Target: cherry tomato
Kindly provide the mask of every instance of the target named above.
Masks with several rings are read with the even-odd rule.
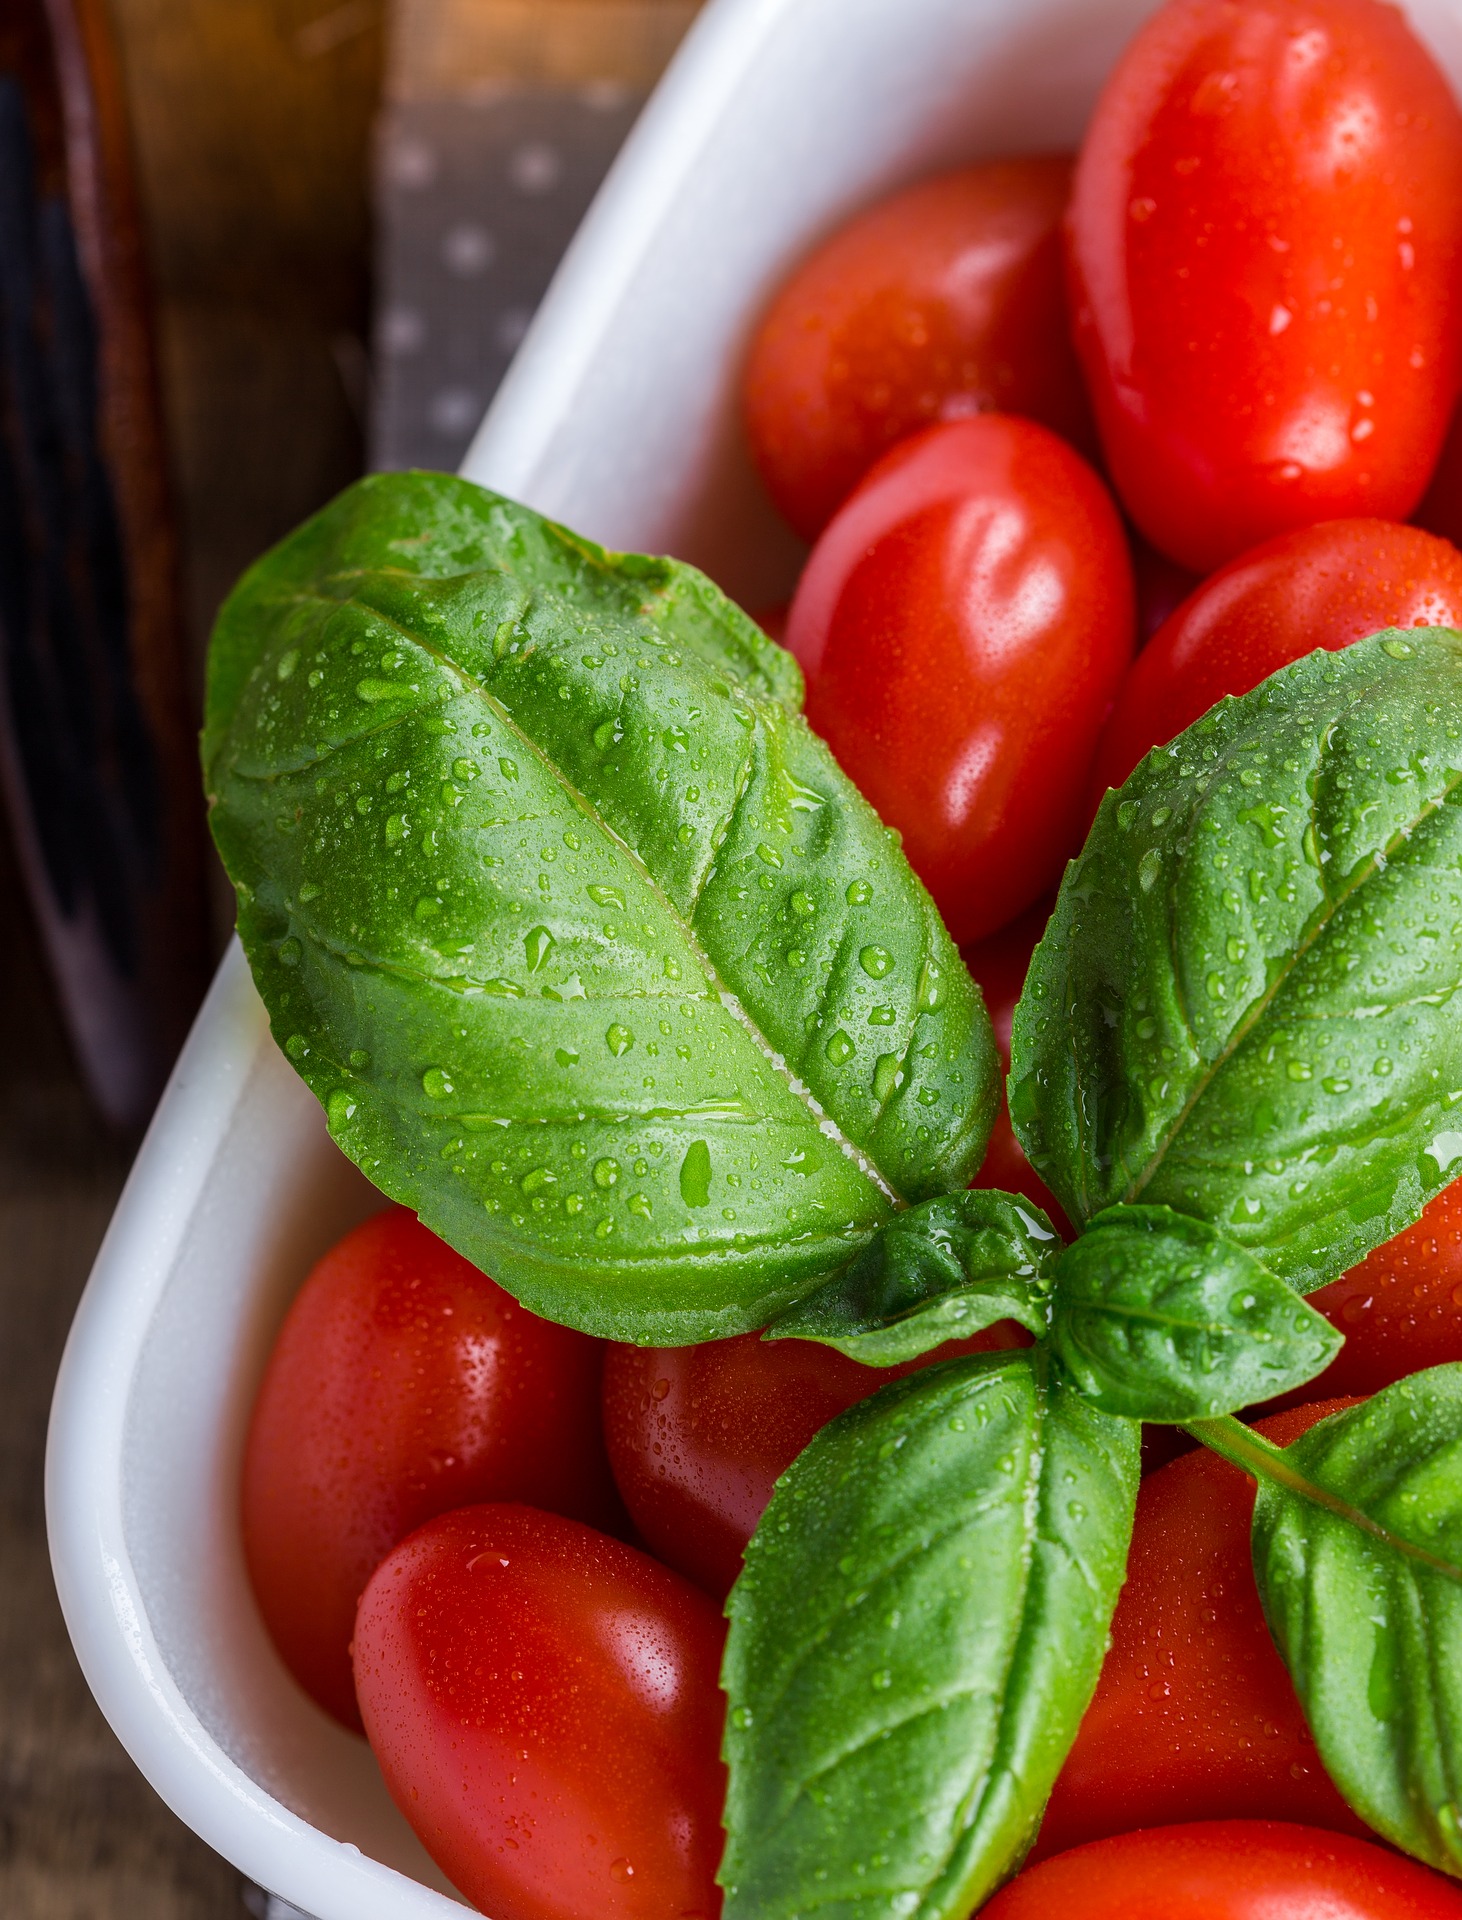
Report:
[[[500,1920],[713,1920],[722,1902],[713,1877],[722,1848],[720,1819],[726,1786],[719,1745],[724,1703],[717,1682],[725,1627],[710,1599],[648,1556],[576,1522],[519,1505],[482,1505],[439,1516],[403,1541],[376,1570],[360,1603],[354,1645],[356,1681],[368,1736],[390,1791],[436,1862],[469,1900]]]
[[[726,1595],[741,1569],[741,1557],[780,1476],[827,1421],[888,1383],[937,1359],[1028,1344],[1029,1336],[1013,1323],[1004,1322],[968,1340],[949,1344],[921,1360],[885,1370],[864,1366],[827,1347],[799,1340],[765,1341],[756,1333],[690,1347],[658,1349],[611,1345],[604,1366],[604,1419],[609,1455],[621,1493],[640,1534],[655,1554],[719,1598]]]
[[[1284,529],[1347,515],[1405,518],[1424,493],[1456,394],[1462,331],[1462,119],[1445,80],[1396,7],[1375,0],[1170,0],[1136,34],[1102,90],[1077,167],[1068,227],[1074,325],[1113,482],[1136,523],[1164,553],[1203,573]]]
[[[380,1212],[349,1234],[313,1268],[279,1332],[256,1402],[245,1450],[242,1505],[245,1554],[256,1598],[277,1648],[300,1684],[338,1720],[360,1727],[348,1651],[356,1605],[372,1570],[398,1541],[431,1515],[490,1496],[520,1498],[609,1525],[618,1511],[598,1423],[602,1343],[534,1317],[404,1210]]]
[[[1374,520],[1339,520],[1284,534],[1251,550],[1211,576],[1179,606],[1135,661],[1121,689],[1097,754],[1094,791],[1120,785],[1148,750],[1173,738],[1226,694],[1243,694],[1281,667],[1320,647],[1335,651],[1383,627],[1462,624],[1462,554],[1448,542],[1408,525]]]
[[[1037,1858],[1138,1826],[1157,1826],[1198,1818],[1279,1818],[1351,1833],[1367,1832],[1323,1771],[1291,1683],[1266,1627],[1252,1570],[1250,1528],[1255,1490],[1253,1480],[1201,1448],[1153,1472],[1142,1484],[1127,1571],[1098,1688],[1050,1800],[1036,1850]],[[1349,1401],[1333,1400],[1291,1410],[1258,1423],[1258,1429],[1282,1446]]]
[[[981,1920],[1199,1920],[1462,1920],[1462,1890],[1429,1869],[1367,1841],[1280,1822],[1256,1819],[1207,1821],[1127,1833],[1080,1847],[1026,1870],[981,1910]]]
[[[1366,1396],[1418,1370],[1462,1360],[1462,1182],[1447,1188],[1430,1203],[1416,1223],[1379,1248],[1341,1278],[1309,1296],[1310,1304],[1325,1314],[1344,1335],[1347,1342],[1329,1369],[1305,1391]]]
[[[754,458],[780,511],[804,538],[815,537],[876,459],[898,439],[932,422],[994,409],[1028,415],[1088,447],[1093,439],[1087,403],[1067,330],[1059,227],[1069,191],[1071,159],[1050,155],[986,163],[920,183],[879,203],[841,229],[798,268],[778,293],[755,336],[744,377],[744,410]]]
[[[1098,734],[1133,647],[1131,563],[1120,521],[1097,475],[1061,440],[1032,421],[990,414],[923,431],[885,455],[835,516],[807,563],[789,614],[787,642],[807,674],[807,717],[886,822],[901,831],[906,852],[960,943],[996,930],[1050,887],[1080,840],[1085,789]]]
[[[1052,902],[1046,898],[998,933],[964,951],[965,962],[982,991],[1004,1067],[1008,1075],[1013,1015],[1028,971],[1031,955],[1049,920]],[[1074,1237],[1064,1212],[1031,1166],[1012,1129],[1003,1089],[1002,1101],[978,1175],[972,1185],[1024,1195],[1047,1213],[1063,1236]]]

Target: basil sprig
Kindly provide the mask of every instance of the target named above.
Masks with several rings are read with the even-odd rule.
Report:
[[[1462,974],[1462,636],[1439,628],[1382,633],[1338,653],[1315,652],[1237,700],[1224,700],[1105,797],[1085,848],[1068,873],[1014,1018],[1010,1099],[1013,1125],[1032,1162],[1077,1224],[1116,1203],[1163,1204],[1220,1228],[1303,1293],[1333,1278],[1412,1221],[1462,1167],[1462,1025],[1454,1001]]]
[[[1286,1392],[1319,1374],[1339,1352],[1343,1336],[1242,1247],[1206,1223],[1167,1208],[1118,1206],[1100,1213],[1055,1264],[1052,1343],[1082,1393],[1106,1411],[1149,1422],[1180,1423],[1215,1415]]]
[[[253,567],[223,608],[211,648],[204,756],[215,838],[239,893],[239,929],[278,1041],[325,1106],[333,1137],[375,1182],[541,1314],[616,1339],[681,1343],[756,1327],[844,1265],[904,1205],[964,1186],[982,1154],[998,1099],[997,1056],[980,995],[900,849],[800,717],[799,669],[699,573],[673,562],[610,554],[468,482],[436,474],[386,474],[362,481]]]
[[[1150,755],[1101,811],[1065,881],[1015,1015],[1010,1111],[1023,1146],[1081,1232],[1064,1250],[1044,1216],[1014,1196],[964,1192],[997,1104],[993,1040],[979,995],[898,848],[801,720],[797,667],[693,569],[604,551],[469,483],[418,473],[363,481],[253,569],[226,605],[211,651],[205,754],[215,835],[240,895],[239,929],[281,1045],[325,1105],[333,1135],[373,1179],[542,1314],[621,1339],[682,1342],[759,1326],[893,1366],[1008,1318],[1036,1338],[1030,1352],[948,1361],[888,1386],[822,1431],[777,1487],[729,1604],[727,1918],[965,1916],[1018,1865],[1095,1684],[1131,1532],[1140,1419],[1175,1421],[1261,1479],[1254,1534],[1263,1601],[1333,1779],[1379,1832],[1447,1871],[1462,1873],[1462,1368],[1424,1374],[1276,1450],[1231,1416],[1322,1371],[1338,1338],[1300,1298],[1409,1224],[1462,1163],[1462,639],[1441,629],[1392,633],[1298,662]]]
[[[1436,1867],[1462,1875],[1462,1364],[1424,1371],[1315,1426],[1284,1450],[1277,1476],[1261,1479],[1253,1523],[1255,1569],[1267,1619],[1299,1694],[1322,1761],[1348,1802],[1377,1832]]]
[[[951,1362],[890,1386],[822,1431],[783,1478],[756,1533],[732,1596],[724,1684],[729,1695],[726,1920],[789,1920],[815,1911],[827,1920],[961,1920],[1008,1875],[1034,1837],[1046,1798],[1096,1684],[1126,1559],[1140,1466],[1136,1426],[1098,1413],[1036,1352]]]
[[[925,1203],[893,1218],[834,1282],[779,1316],[766,1331],[768,1339],[799,1338],[822,1342],[867,1365],[899,1365],[1008,1318],[1040,1337],[1050,1322],[1051,1268],[1062,1242],[1044,1212],[1025,1199],[990,1190],[973,1189]]]

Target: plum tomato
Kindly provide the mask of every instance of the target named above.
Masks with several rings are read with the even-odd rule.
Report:
[[[1170,560],[1134,530],[1129,530],[1136,603],[1136,634],[1139,649],[1146,645],[1176,609],[1200,585],[1200,576]]]
[[[754,338],[743,381],[743,407],[754,459],[778,508],[803,537],[813,539],[875,460],[895,441],[932,422],[994,409],[1029,415],[1088,448],[1094,443],[1089,413],[1067,326],[1061,255],[1061,222],[1069,191],[1072,161],[1062,155],[987,162],[917,184],[882,201],[840,229],[790,276],[773,301]]]
[[[963,958],[982,992],[1004,1068],[1008,1075],[1013,1017],[1035,947],[1044,932],[1054,902],[1047,897],[996,934],[964,950]],[[1063,1210],[1036,1173],[1014,1135],[1003,1089],[1002,1100],[981,1167],[972,1185],[1024,1195],[1045,1211],[1065,1238],[1075,1237]]]
[[[1266,1628],[1252,1568],[1249,1536],[1255,1491],[1253,1480],[1202,1448],[1185,1454],[1142,1480],[1126,1579],[1114,1617],[1110,1647],[1098,1687],[1051,1797],[1033,1858],[1134,1828],[1192,1820],[1273,1817],[1355,1834],[1367,1831],[1323,1771],[1291,1682]],[[1299,1407],[1257,1423],[1259,1431],[1284,1446],[1321,1418],[1353,1402],[1334,1399]]]
[[[789,614],[786,642],[807,674],[807,718],[902,843],[958,942],[978,940],[1006,923],[1050,887],[1081,838],[1087,784],[1097,738],[1134,646],[1131,563],[1121,523],[1099,478],[1067,444],[1031,420],[988,414],[923,431],[886,453],[835,516],[809,557]]]
[[[655,1349],[612,1344],[606,1356],[603,1394],[605,1434],[614,1475],[632,1518],[650,1551],[720,1599],[739,1575],[742,1555],[780,1475],[828,1421],[889,1382],[938,1359],[1029,1344],[1029,1335],[1007,1321],[969,1339],[950,1343],[921,1360],[882,1370],[862,1365],[825,1346],[798,1340],[765,1341],[757,1332],[691,1347]]]
[[[1328,522],[1278,536],[1245,553],[1208,578],[1175,610],[1133,664],[1120,691],[1097,752],[1094,793],[1120,785],[1149,749],[1173,738],[1224,696],[1246,693],[1271,673],[1319,647],[1335,651],[1386,626],[1462,625],[1462,555],[1451,543],[1409,525],[1355,518]]]
[[[1171,558],[1204,573],[1284,529],[1348,515],[1404,519],[1424,494],[1456,395],[1462,331],[1462,117],[1444,78],[1397,8],[1377,0],[1168,0],[1135,35],[1101,92],[1076,170],[1067,231],[1073,323],[1113,484],[1140,529]]]
[[[404,1540],[376,1569],[360,1602],[354,1644],[356,1681],[367,1733],[389,1789],[432,1857],[466,1897],[496,1920],[713,1920],[722,1902],[714,1877],[721,1850],[725,1779],[719,1749],[724,1703],[717,1684],[725,1627],[709,1598],[641,1552],[574,1521],[523,1506],[488,1504],[440,1515]]]
[[[1206,1820],[1127,1833],[1076,1848],[1024,1871],[981,1910],[983,1920],[1180,1920],[1462,1920],[1462,1891],[1438,1874],[1375,1843],[1274,1820]]]
[[[348,1651],[357,1602],[375,1565],[411,1530],[438,1512],[487,1498],[517,1498],[606,1525],[620,1513],[604,1453],[598,1414],[603,1345],[531,1314],[401,1207],[376,1214],[343,1238],[313,1269],[280,1328],[254,1408],[244,1458],[242,1510],[245,1553],[254,1592],[275,1645],[298,1682],[339,1721],[360,1727]]]
[[[1455,545],[1462,546],[1462,406],[1454,413],[1427,491],[1411,518],[1417,526],[1451,541]]]
[[[1346,1344],[1326,1372],[1306,1387],[1306,1393],[1369,1395],[1411,1373],[1437,1365],[1462,1361],[1462,1183],[1455,1183],[1432,1200],[1415,1224],[1371,1253],[1345,1275],[1308,1297],[1345,1336]]]

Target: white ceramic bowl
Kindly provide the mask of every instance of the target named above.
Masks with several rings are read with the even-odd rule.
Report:
[[[292,1683],[270,1647],[247,1586],[237,1524],[237,1480],[245,1420],[274,1330],[309,1264],[377,1200],[329,1141],[318,1107],[276,1050],[237,946],[226,958],[141,1151],[76,1317],[55,1394],[47,1466],[47,1509],[54,1568],[66,1620],[90,1686],[133,1759],[179,1816],[252,1878],[321,1920],[425,1920],[461,1908],[389,1800],[366,1746],[327,1720]],[[1100,82],[1149,0],[710,0],[627,145],[565,261],[463,470],[609,544],[694,559],[752,609],[787,593],[799,553],[759,493],[738,440],[733,401],[736,370],[752,320],[790,262],[850,211],[886,189],[962,159],[1075,145]],[[1456,83],[1462,75],[1462,0],[1418,0],[1409,12]]]

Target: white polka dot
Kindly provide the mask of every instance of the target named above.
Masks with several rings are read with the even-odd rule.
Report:
[[[432,400],[429,415],[432,426],[439,432],[450,435],[460,435],[475,426],[481,411],[481,404],[475,393],[466,388],[447,388],[438,392]]]
[[[385,311],[379,319],[378,334],[380,346],[388,354],[401,355],[415,353],[424,342],[426,331],[425,320],[419,312],[408,308],[393,308]]]
[[[510,176],[517,189],[526,194],[540,194],[550,191],[556,184],[561,174],[561,159],[556,149],[546,142],[534,141],[522,144],[514,150],[509,163]]]
[[[631,89],[622,81],[607,77],[589,80],[580,90],[580,98],[583,104],[592,110],[606,112],[618,110],[628,105],[631,98]]]
[[[385,155],[385,171],[390,183],[408,189],[421,189],[431,184],[437,176],[438,165],[436,153],[426,142],[406,136],[398,138],[387,144]]]
[[[442,244],[442,257],[449,270],[457,276],[468,277],[478,274],[492,264],[497,250],[493,236],[480,226],[465,223],[454,226],[445,234]]]
[[[496,342],[500,349],[511,354],[524,338],[532,319],[532,311],[526,308],[515,307],[504,310],[498,318],[494,331]]]

